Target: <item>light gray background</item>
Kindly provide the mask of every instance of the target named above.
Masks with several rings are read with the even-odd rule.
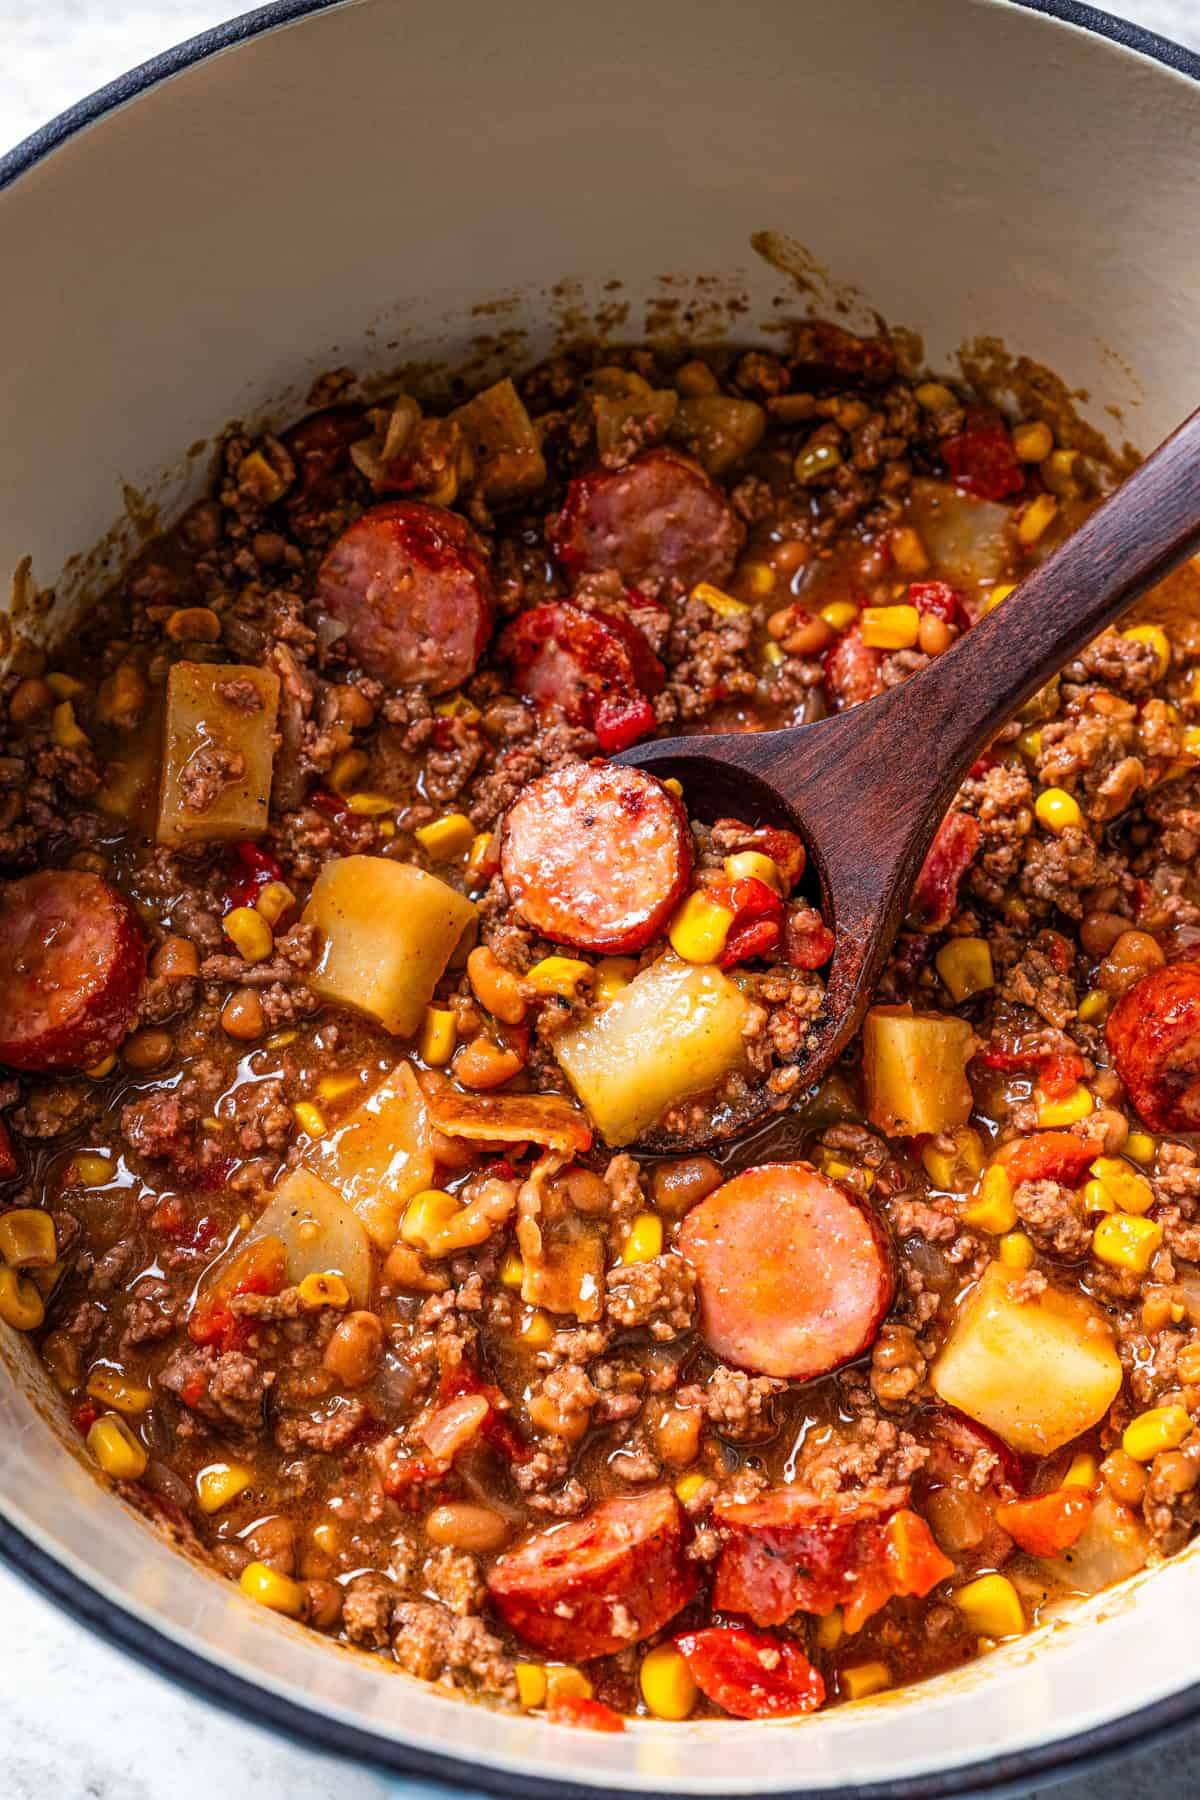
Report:
[[[402,1784],[296,1748],[193,1700],[76,1627],[5,1571],[0,1572],[0,1800],[234,1800],[434,1800],[424,1784]],[[0,152],[54,114],[147,57],[233,15],[221,0],[0,0]],[[1054,1788],[1058,1800],[1189,1800],[1200,1795],[1200,1729],[1123,1761],[1109,1770]],[[1124,16],[1200,49],[1200,0],[1124,0]],[[1107,1677],[1119,1688],[1119,1668]]]

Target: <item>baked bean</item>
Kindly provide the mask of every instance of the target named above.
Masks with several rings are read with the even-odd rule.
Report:
[[[953,641],[953,631],[947,622],[931,614],[921,616],[918,631],[918,648],[926,655],[934,657],[944,653],[950,646]]]
[[[463,1047],[456,1056],[453,1064],[454,1074],[462,1085],[475,1090],[486,1091],[501,1085],[519,1072],[524,1065],[524,1057],[515,1050],[503,1048],[480,1035]]]
[[[345,683],[331,689],[327,697],[333,709],[335,718],[352,729],[361,729],[371,724],[375,715],[375,709],[371,701],[357,688]]]
[[[576,1212],[590,1216],[602,1216],[611,1210],[613,1197],[602,1177],[582,1165],[569,1169],[557,1178],[556,1187],[565,1192],[572,1207]]]
[[[511,1535],[508,1521],[498,1513],[484,1506],[466,1503],[447,1503],[434,1508],[425,1519],[425,1534],[432,1543],[474,1553],[485,1553],[500,1549]]]
[[[1124,930],[1116,940],[1097,971],[1097,984],[1104,991],[1115,996],[1122,995],[1152,970],[1165,965],[1165,955],[1155,939],[1148,933],[1138,930]]]
[[[227,1035],[239,1041],[254,1041],[262,1035],[266,1027],[265,1013],[258,993],[250,988],[243,987],[236,990],[225,1003],[221,1013],[221,1025]]]
[[[280,1573],[291,1576],[295,1568],[295,1532],[293,1523],[287,1515],[277,1513],[258,1522],[242,1541],[254,1559],[263,1562]]]
[[[1200,1469],[1192,1456],[1179,1451],[1160,1452],[1153,1460],[1150,1470],[1150,1485],[1153,1492],[1164,1496],[1177,1496],[1191,1491],[1200,1479]]]
[[[1110,1156],[1119,1154],[1129,1135],[1129,1124],[1127,1118],[1113,1107],[1103,1106],[1095,1110],[1088,1122],[1090,1131],[1103,1130],[1103,1152]]]
[[[1088,955],[1097,958],[1105,956],[1113,947],[1118,939],[1129,927],[1128,919],[1116,913],[1105,911],[1093,911],[1086,914],[1080,925],[1079,932],[1081,944]]]
[[[524,1020],[527,1006],[520,978],[497,958],[487,946],[478,946],[467,955],[467,972],[471,987],[481,1005],[503,1024],[518,1025]]]
[[[673,380],[678,391],[688,396],[710,395],[719,392],[719,382],[710,367],[702,361],[695,359],[684,364],[676,371]]]
[[[781,638],[782,646],[788,653],[812,659],[819,655],[835,641],[837,633],[824,619],[815,615],[803,617]]]
[[[383,1345],[383,1327],[377,1315],[365,1310],[357,1310],[342,1319],[331,1336],[324,1352],[323,1365],[344,1387],[353,1389],[365,1385],[373,1375],[380,1359]]]
[[[661,1162],[654,1167],[651,1184],[655,1206],[669,1214],[682,1214],[721,1185],[722,1177],[721,1168],[711,1159],[704,1156],[696,1156],[675,1161]]]
[[[695,1461],[699,1451],[702,1417],[700,1409],[695,1407],[668,1406],[663,1409],[655,1426],[655,1436],[659,1452],[665,1462],[676,1468],[685,1468]]]
[[[339,1623],[342,1611],[342,1591],[336,1583],[321,1579],[310,1579],[304,1582],[305,1604],[305,1619],[308,1624],[318,1630],[330,1630]]]
[[[169,1032],[157,1029],[145,1029],[134,1033],[125,1041],[121,1053],[123,1061],[128,1068],[136,1072],[147,1071],[160,1067],[170,1059],[174,1050],[174,1040]]]
[[[770,563],[781,574],[788,577],[809,563],[812,554],[811,547],[802,539],[789,539],[782,542],[773,549],[770,555]]]
[[[202,499],[193,504],[183,516],[177,528],[177,535],[184,546],[193,553],[201,553],[214,549],[221,539],[222,517],[219,505],[211,499]]]
[[[1102,1462],[1100,1472],[1105,1484],[1116,1499],[1127,1505],[1136,1506],[1140,1504],[1145,1492],[1147,1477],[1145,1469],[1122,1449],[1117,1447]]]
[[[1190,1385],[1200,1384],[1200,1341],[1191,1341],[1179,1351],[1176,1363],[1176,1370],[1181,1380]],[[46,1350],[43,1345],[43,1355]]]
[[[15,726],[22,727],[47,712],[54,705],[54,696],[48,685],[40,679],[28,678],[19,682],[9,699],[9,717]]]
[[[269,567],[277,565],[282,559],[286,548],[286,540],[277,532],[263,531],[255,534],[251,541],[252,553],[260,565]]]
[[[186,938],[170,934],[155,950],[150,961],[150,971],[152,975],[169,980],[191,978],[198,975],[200,964],[199,954],[194,944]]]
[[[190,607],[177,610],[168,618],[165,629],[167,636],[177,643],[192,642],[215,643],[220,639],[221,625],[217,615],[212,609],[204,607]]]

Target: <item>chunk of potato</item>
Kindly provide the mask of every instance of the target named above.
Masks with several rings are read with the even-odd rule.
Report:
[[[249,1244],[271,1236],[281,1241],[285,1248],[288,1282],[294,1285],[310,1274],[332,1272],[342,1275],[355,1305],[364,1305],[369,1295],[371,1266],[369,1245],[363,1226],[339,1194],[327,1182],[305,1168],[294,1169],[281,1180],[264,1210],[239,1245],[239,1254]]]
[[[672,435],[684,439],[713,478],[720,478],[757,446],[765,431],[767,414],[756,402],[720,394],[686,396],[679,404]]]
[[[554,1037],[553,1052],[604,1139],[615,1147],[633,1141],[679,1101],[712,1088],[725,1074],[745,1063],[745,1032],[753,1006],[734,982],[710,965],[691,965],[671,955],[662,957],[616,994],[602,1010],[590,1012],[580,1024]]]
[[[1100,1592],[1141,1569],[1149,1557],[1149,1535],[1141,1518],[1129,1508],[1114,1499],[1106,1490],[1097,1497],[1092,1514],[1082,1534],[1071,1547],[1055,1559],[1039,1559],[1039,1566],[1051,1577],[1054,1584],[1084,1595]]]
[[[629,432],[644,421],[655,420],[658,436],[664,434],[676,414],[679,404],[679,395],[674,389],[650,390],[622,396],[600,393],[593,396],[592,404],[598,451],[603,456],[612,451]]]
[[[302,918],[318,927],[322,939],[319,961],[307,981],[320,997],[369,1015],[393,1035],[410,1036],[416,1032],[438,981],[476,911],[474,904],[436,877],[416,867],[380,857],[353,855],[324,864]]]
[[[253,838],[266,830],[272,779],[280,681],[273,672],[247,665],[202,664],[184,661],[171,667],[167,685],[163,762],[157,830],[157,842],[174,847],[195,843]]]
[[[964,1124],[970,1116],[973,1100],[965,1069],[974,1049],[974,1034],[965,1020],[933,1013],[917,1014],[907,1007],[877,1006],[868,1011],[862,1030],[863,1068],[868,1116],[872,1124],[889,1136],[942,1132]]]
[[[539,434],[510,378],[505,377],[450,414],[460,426],[476,459],[475,483],[484,499],[493,504],[515,500],[542,487],[547,477]]]
[[[1097,1307],[1081,1295],[1049,1287],[1028,1301],[1015,1298],[1025,1276],[993,1261],[962,1306],[931,1372],[931,1386],[942,1400],[988,1428],[1019,1452],[1046,1456],[1102,1419],[1122,1385],[1122,1369],[1109,1324]]]
[[[432,1185],[434,1169],[431,1128],[424,1098],[411,1065],[400,1062],[340,1126],[313,1142],[304,1153],[308,1166],[337,1190],[381,1249],[390,1249],[396,1241],[403,1212],[413,1195]]]
[[[1008,507],[966,495],[947,482],[924,479],[912,483],[913,521],[933,563],[933,573],[951,582],[969,587],[1005,580],[1010,553],[1009,530],[1012,516]]]

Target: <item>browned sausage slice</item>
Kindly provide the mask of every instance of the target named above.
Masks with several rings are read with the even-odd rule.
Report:
[[[715,1354],[741,1367],[777,1377],[804,1380],[835,1369],[861,1355],[874,1340],[895,1294],[893,1262],[886,1231],[867,1207],[805,1163],[763,1165],[736,1176],[691,1211],[682,1225],[678,1245],[699,1279],[702,1335]]]
[[[632,952],[642,949],[661,932],[687,886],[692,864],[691,838],[686,815],[680,803],[660,782],[642,771],[597,762],[573,764],[540,777],[524,790],[505,815],[499,863],[503,880],[520,916],[537,931],[554,941],[596,952]]]
[[[650,451],[619,470],[598,469],[572,482],[551,534],[551,550],[571,574],[616,569],[624,580],[650,593],[670,583],[687,590],[702,580],[719,583],[731,574],[744,539],[744,528],[723,493],[696,464],[668,449]]]
[[[577,1520],[539,1531],[495,1562],[487,1578],[492,1603],[510,1628],[542,1651],[574,1661],[609,1654],[642,1640],[661,1628],[685,1606],[697,1590],[696,1566],[685,1559],[685,1518],[675,1494],[667,1486],[602,1502]]]
[[[418,501],[396,501],[371,509],[345,531],[326,556],[317,576],[317,604],[346,627],[345,643],[365,672],[392,686],[422,685],[436,695],[457,687],[473,673],[494,623],[492,587],[485,551],[472,529],[456,514]]]
[[[1200,1131],[1200,961],[1182,961],[1153,970],[1122,995],[1110,1013],[1106,1028],[1106,1041],[1116,1069],[1140,1118],[1154,1131]]]
[[[140,984],[146,970],[146,943],[132,906],[99,875],[79,870],[53,870],[15,880],[0,887],[0,1062],[24,1070],[87,1070],[114,1051],[134,1020]]]

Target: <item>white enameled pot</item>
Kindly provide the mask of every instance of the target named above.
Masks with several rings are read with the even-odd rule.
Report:
[[[1196,403],[1195,323],[1200,287],[1200,61],[1070,0],[607,0],[603,7],[467,0],[431,8],[402,0],[284,0],[146,65],[47,127],[0,165],[0,571],[31,555],[35,580],[75,603],[133,539],[133,525],[113,533],[127,486],[171,509],[202,486],[208,457],[193,450],[231,418],[280,419],[299,409],[313,376],[339,363],[379,374],[407,362],[526,360],[597,319],[623,338],[684,330],[774,343],[781,319],[846,303],[850,324],[878,312],[921,333],[932,366],[949,366],[963,341],[990,334],[1061,373],[1109,435],[1148,447]],[[1095,1756],[1200,1712],[1200,1554],[1186,1554],[959,1674],[786,1726],[637,1724],[621,1737],[581,1733],[461,1704],[248,1605],[234,1587],[187,1564],[96,1483],[54,1427],[55,1399],[15,1338],[0,1326],[0,1552],[109,1639],[238,1711],[348,1753],[514,1793],[935,1795],[979,1791]],[[777,233],[773,263],[750,240]]]

